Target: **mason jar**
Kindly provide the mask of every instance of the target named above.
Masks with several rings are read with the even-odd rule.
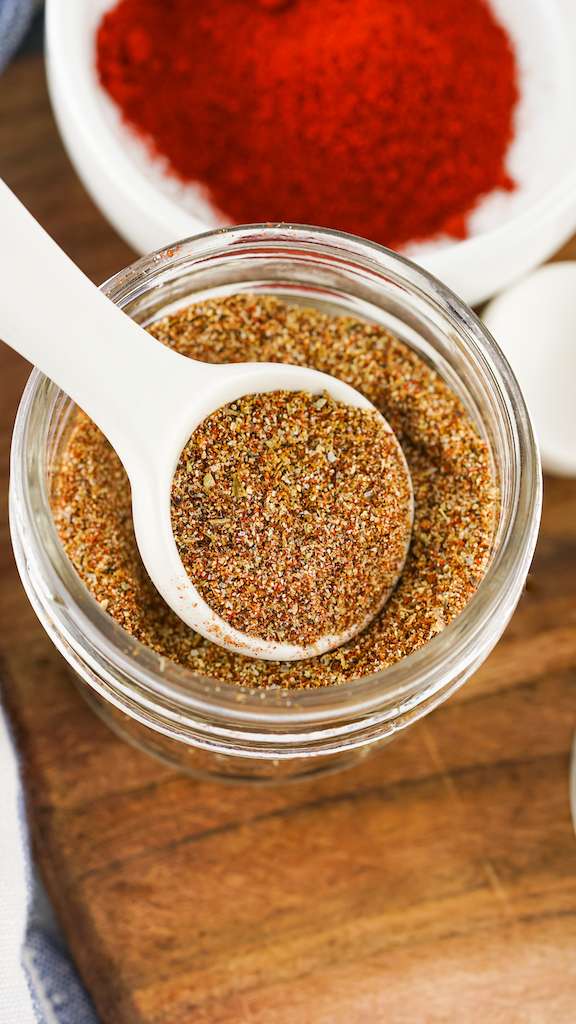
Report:
[[[120,735],[190,774],[234,780],[267,781],[298,778],[345,766],[389,741],[441,703],[473,674],[500,638],[522,592],[536,541],[541,509],[541,477],[538,454],[524,400],[510,367],[492,338],[471,310],[441,283],[404,258],[377,245],[336,231],[288,225],[258,225],[215,230],[144,257],[103,284],[104,294],[143,326],[188,303],[244,291],[268,295],[366,319],[389,329],[431,365],[458,396],[489,445],[500,498],[492,554],[484,578],[464,610],[442,632],[412,654],[381,672],[343,684],[312,689],[254,689],[215,681],[168,661],[129,636],[99,605],[80,580],[60,545],[50,507],[50,479],[74,421],[76,407],[56,385],[34,370],[20,403],[13,439],[10,496],[11,531],[19,572],[30,600],[44,628],[72,670],[78,686],[93,707]]]

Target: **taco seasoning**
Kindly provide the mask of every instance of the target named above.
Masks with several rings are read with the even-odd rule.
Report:
[[[173,532],[184,567],[205,602],[231,626],[245,634],[281,643],[308,646],[325,637],[338,637],[361,628],[384,603],[396,583],[405,561],[411,534],[413,503],[410,477],[403,453],[392,431],[377,411],[352,407],[332,400],[328,394],[277,391],[248,395],[214,412],[195,430],[181,456],[172,484],[171,513]]]
[[[81,579],[98,602],[127,632],[162,656],[214,680],[255,687],[314,687],[341,684],[384,669],[421,647],[447,626],[464,608],[483,577],[490,557],[499,500],[487,445],[460,401],[431,367],[385,328],[355,318],[332,315],[265,296],[242,294],[192,304],[148,328],[158,340],[187,356],[216,363],[238,361],[279,361],[309,366],[336,376],[361,391],[382,412],[400,444],[410,471],[414,495],[414,519],[411,544],[399,582],[384,607],[364,630],[346,644],[326,654],[300,662],[268,662],[231,653],[197,635],[168,608],[148,578],[140,558],[133,532],[129,483],[119,459],[97,427],[79,410],[52,480],[52,509],[62,544]],[[219,471],[207,468],[202,479],[203,496],[214,490]],[[231,480],[231,497],[241,497],[243,482]]]

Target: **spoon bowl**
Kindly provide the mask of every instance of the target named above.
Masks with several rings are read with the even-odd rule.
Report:
[[[182,363],[179,372],[180,401],[174,400],[171,417],[158,425],[158,442],[151,447],[145,460],[137,459],[134,452],[125,461],[131,483],[133,516],[136,538],[147,571],[165,600],[187,624],[205,637],[234,652],[264,659],[287,661],[313,657],[341,645],[362,629],[386,602],[391,590],[383,590],[380,602],[370,614],[345,632],[323,636],[314,643],[303,645],[268,640],[244,633],[232,627],[206,603],[193,585],[182,563],[173,534],[170,511],[171,486],[179,456],[196,428],[215,410],[246,395],[280,390],[321,394],[326,391],[333,400],[351,406],[373,411],[375,407],[354,388],[324,373],[295,365],[268,363],[245,363],[222,365],[203,364],[171,352]]]

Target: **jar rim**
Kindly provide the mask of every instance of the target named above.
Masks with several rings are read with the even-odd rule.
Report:
[[[198,722],[209,721],[212,732],[239,735],[249,727],[251,739],[264,742],[273,734],[277,743],[289,743],[304,730],[321,729],[323,736],[340,734],[360,719],[364,735],[371,726],[401,719],[446,692],[446,682],[457,674],[461,685],[494,646],[517,603],[535,546],[540,516],[542,488],[539,458],[526,405],[514,375],[500,348],[476,315],[442,283],[410,260],[367,240],[334,230],[289,224],[256,224],[209,231],[142,257],[103,283],[102,291],[121,306],[129,294],[151,290],[164,271],[227,254],[233,256],[254,245],[262,256],[292,249],[318,251],[336,261],[356,261],[373,272],[393,272],[428,303],[435,304],[472,349],[495,394],[512,456],[513,493],[493,556],[482,581],[461,613],[422,647],[382,671],[339,685],[297,689],[271,688],[251,689],[237,684],[217,682],[166,660],[130,636],[101,608],[78,577],[59,542],[46,493],[39,514],[37,494],[32,502],[25,464],[33,414],[41,395],[54,405],[66,397],[37,370],[32,371],[16,416],[11,463],[11,525],[17,561],[29,598],[52,639],[77,672],[106,699],[137,718],[161,709],[171,729],[183,726],[186,716]],[[51,531],[51,544],[46,548],[46,530]]]

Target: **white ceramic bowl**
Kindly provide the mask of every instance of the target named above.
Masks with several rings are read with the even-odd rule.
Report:
[[[471,236],[463,241],[410,246],[407,252],[470,303],[479,303],[509,284],[552,254],[576,227],[576,0],[489,0],[514,41],[519,60],[523,98],[518,111],[516,139],[510,151],[508,165],[519,186],[514,194],[494,195],[483,202],[471,219]],[[143,145],[122,125],[117,111],[98,84],[94,63],[94,35],[100,17],[114,0],[47,0],[47,41],[49,86],[57,121],[72,161],[90,194],[118,231],[141,254],[220,224],[199,186],[183,187],[165,173],[160,161],[151,160]]]
[[[504,352],[516,374],[532,418],[544,468],[550,474],[576,477],[576,406],[574,400],[574,383],[576,375],[576,261],[550,263],[535,270],[491,302],[482,314],[484,322]]]

